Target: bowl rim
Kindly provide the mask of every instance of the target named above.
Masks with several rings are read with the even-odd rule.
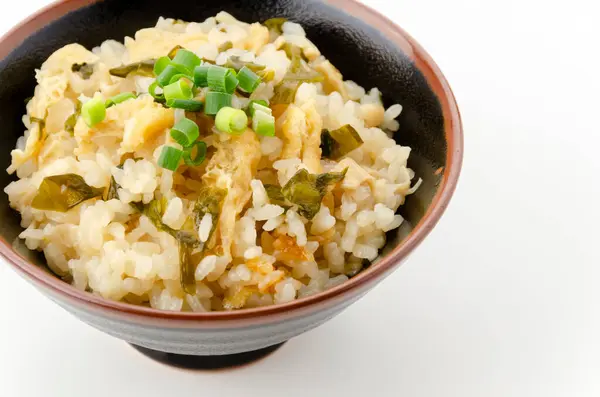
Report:
[[[447,145],[446,164],[441,181],[438,190],[422,219],[403,241],[377,263],[341,285],[314,295],[286,303],[256,308],[202,313],[165,311],[106,299],[77,289],[31,263],[14,251],[11,244],[0,238],[0,255],[23,276],[58,298],[64,298],[75,304],[108,314],[149,319],[202,323],[213,325],[235,322],[278,320],[284,317],[296,316],[350,298],[362,290],[382,279],[405,259],[424,239],[437,223],[446,209],[455,190],[461,170],[463,158],[463,133],[460,113],[453,92],[439,68],[427,52],[405,31],[379,12],[355,0],[325,0],[326,3],[372,26],[376,26],[382,35],[391,41],[412,58],[417,68],[421,71],[440,102],[444,117],[444,131]],[[101,0],[57,0],[34,13],[15,26],[0,38],[0,61],[4,58],[31,34],[68,13]]]

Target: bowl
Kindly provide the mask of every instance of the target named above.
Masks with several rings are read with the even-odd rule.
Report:
[[[22,118],[25,98],[31,95],[35,86],[34,71],[55,50],[74,41],[91,48],[110,38],[119,40],[144,27],[153,26],[160,16],[200,21],[223,10],[244,21],[261,21],[274,17],[284,16],[303,25],[308,36],[344,75],[366,87],[380,87],[386,104],[401,103],[404,109],[399,120],[401,127],[394,139],[413,148],[409,165],[423,181],[421,188],[408,199],[400,211],[407,221],[400,229],[388,234],[387,243],[379,259],[368,268],[343,284],[321,293],[285,304],[226,312],[194,313],[169,312],[106,300],[90,293],[82,292],[56,277],[47,269],[42,255],[27,250],[17,237],[21,231],[19,214],[10,208],[6,194],[0,195],[0,209],[4,218],[0,228],[0,253],[9,265],[41,292],[81,320],[102,331],[136,346],[147,355],[181,365],[219,366],[249,361],[269,352],[282,343],[327,321],[355,302],[398,267],[429,233],[443,214],[453,194],[461,168],[463,140],[459,111],[449,85],[434,62],[416,41],[387,18],[353,0],[306,1],[296,0],[188,2],[183,9],[179,3],[160,0],[62,0],[47,7],[24,21],[0,39],[0,101],[3,105],[0,114],[3,143],[0,153],[0,164],[6,169],[10,162],[10,151],[23,133]],[[0,175],[0,184],[5,187],[13,178],[3,171]]]

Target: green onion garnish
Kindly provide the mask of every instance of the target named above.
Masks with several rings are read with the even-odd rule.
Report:
[[[275,118],[270,114],[257,110],[254,114],[252,121],[252,128],[258,135],[267,136],[275,136]]]
[[[189,75],[193,74],[195,68],[201,64],[201,59],[197,55],[192,52],[185,49],[179,49],[172,60],[171,65],[178,69],[182,73]]]
[[[99,98],[91,99],[84,104],[83,105],[81,111],[81,115],[86,123],[90,128],[103,121],[106,116],[106,111],[105,102]]]
[[[237,78],[239,81],[239,87],[243,90],[250,93],[254,92],[261,82],[261,80],[259,76],[247,67],[245,66],[238,71]]]
[[[148,90],[149,94],[154,98],[156,102],[163,103],[165,102],[164,92],[159,94],[155,91],[160,88],[157,81],[155,81],[149,86]]]
[[[209,91],[206,95],[205,104],[205,108],[204,113],[208,115],[216,115],[221,108],[231,106],[232,100],[232,95],[227,93]]]
[[[193,93],[191,88],[189,84],[183,80],[179,80],[175,82],[164,87],[164,95],[167,101],[173,99],[192,99]]]
[[[163,168],[173,171],[177,170],[181,159],[183,155],[183,151],[173,147],[169,146],[164,146],[159,157],[158,161],[158,165]]]
[[[208,69],[209,69],[211,65],[209,64],[203,64],[195,68],[194,73],[194,82],[197,87],[206,87],[208,86],[207,77]]]
[[[222,107],[218,112],[215,119],[215,126],[219,131],[237,135],[243,132],[247,127],[248,122],[248,118],[244,111],[230,107]]]
[[[158,86],[163,87],[170,84],[171,79],[176,75],[180,73],[177,68],[169,64],[157,77]]]
[[[192,112],[198,112],[202,110],[203,104],[201,101],[194,100],[178,99],[171,99],[166,102],[167,106],[171,108],[182,109]]]
[[[126,101],[130,99],[134,99],[136,98],[136,94],[132,92],[125,92],[127,93],[122,93],[115,96],[107,100],[104,107],[108,108],[115,105]]]
[[[198,125],[194,122],[186,118],[184,118],[177,122],[173,127],[170,132],[171,137],[178,143],[184,147],[188,147],[192,145],[198,139],[199,135],[199,129]]]
[[[267,101],[265,100],[251,100],[248,105],[247,109],[247,113],[252,117],[254,116],[255,109],[255,105],[257,105],[258,109],[267,112],[268,114],[272,114],[272,110],[270,109]]]
[[[173,76],[170,81],[169,84],[172,84],[182,79],[186,79],[189,83],[193,84],[193,80],[189,75],[180,73]]]
[[[207,83],[209,88],[213,91],[231,93],[237,88],[238,81],[231,69],[230,69],[215,65],[211,65],[207,72]]]
[[[165,57],[161,57],[155,62],[154,67],[154,73],[157,77],[158,76],[171,64],[171,60],[169,57],[163,56]]]
[[[198,166],[205,160],[207,151],[207,146],[205,142],[201,141],[196,141],[193,146],[186,148],[183,154],[183,158],[186,165],[191,166]],[[194,148],[197,148],[196,154],[192,160],[192,153]]]

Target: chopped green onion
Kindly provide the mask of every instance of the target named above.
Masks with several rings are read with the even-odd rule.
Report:
[[[173,171],[176,171],[179,165],[181,159],[183,155],[183,151],[173,147],[169,146],[164,146],[159,157],[158,161],[158,165],[163,168]]]
[[[106,111],[105,104],[103,100],[99,98],[94,98],[86,102],[82,107],[81,114],[83,118],[86,123],[90,128],[103,121],[106,116]]]
[[[251,113],[253,117],[256,112],[261,112],[265,113],[269,115],[272,115],[272,109],[269,107],[257,102],[255,102],[251,104]],[[261,101],[264,102],[266,101]]]
[[[270,114],[260,111],[256,110],[253,117],[252,122],[252,128],[258,135],[267,136],[275,136],[275,118]]]
[[[108,108],[115,105],[126,101],[130,99],[135,99],[136,97],[135,93],[129,92],[125,92],[127,93],[122,93],[115,96],[107,100],[104,107]]]
[[[272,110],[267,106],[269,106],[267,101],[265,100],[251,100],[248,105],[247,109],[247,113],[252,117],[253,117],[255,110],[255,105],[257,105],[259,110],[262,110],[268,113],[268,114],[272,114]]]
[[[258,86],[261,82],[260,77],[255,73],[245,66],[238,72],[237,78],[239,82],[239,87],[245,91],[250,93],[255,91]]]
[[[154,72],[156,76],[158,76],[171,64],[171,60],[169,57],[165,56],[164,57],[160,57],[155,63],[154,68]]]
[[[178,99],[171,99],[166,102],[168,107],[172,108],[181,109],[192,112],[198,112],[202,110],[203,104],[201,101],[194,100]]]
[[[228,74],[226,78],[226,87],[227,93],[233,94],[239,83],[239,82],[236,75],[234,71],[231,70],[231,73]]]
[[[218,112],[215,119],[215,126],[219,131],[237,135],[243,132],[247,127],[248,122],[248,118],[244,111],[230,107],[222,107]]]
[[[191,166],[198,166],[205,160],[207,151],[207,146],[205,142],[201,141],[196,141],[193,146],[186,148],[183,154],[183,158],[186,165]],[[196,154],[192,160],[192,152],[194,148],[197,148]]]
[[[160,93],[155,92],[160,88],[157,81],[155,81],[149,86],[148,91],[149,93],[155,100],[156,101],[160,103],[164,103],[165,101],[164,93]]]
[[[192,52],[185,49],[179,49],[172,60],[171,64],[181,72],[189,75],[193,74],[195,68],[201,64],[201,59],[197,55]]]
[[[170,132],[171,137],[178,143],[184,147],[189,147],[198,139],[199,135],[199,129],[198,125],[194,122],[186,118],[184,118],[177,122]]]
[[[214,91],[220,92],[233,93],[233,92],[237,86],[238,82],[237,78],[233,74],[232,70],[230,69],[215,65],[211,65],[207,72],[207,83],[209,88]]]
[[[232,100],[232,95],[227,93],[209,91],[206,95],[205,104],[205,108],[204,112],[208,115],[216,115],[221,108],[231,106]]]
[[[191,83],[193,84],[193,80],[189,75],[181,73],[180,73],[173,76],[170,81],[169,84],[172,84],[182,79],[186,79],[187,80]]]
[[[211,65],[209,64],[203,64],[195,68],[194,73],[194,82],[197,87],[207,87],[208,85],[207,77],[208,69],[209,69]]]
[[[157,77],[158,86],[163,87],[170,84],[171,80],[175,75],[180,74],[178,70],[174,66],[170,65],[168,65]]]
[[[164,87],[164,95],[167,101],[173,99],[192,99],[193,93],[191,88],[188,83],[183,80],[179,80],[175,82]]]

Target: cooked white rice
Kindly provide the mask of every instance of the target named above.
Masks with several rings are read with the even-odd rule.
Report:
[[[367,91],[353,81],[343,81],[340,73],[323,57],[299,24],[285,22],[282,35],[272,35],[262,24],[241,22],[224,12],[201,23],[186,23],[160,18],[156,27],[139,30],[134,38],[126,37],[123,44],[111,39],[90,51],[74,43],[57,50],[36,72],[37,86],[23,121],[27,130],[17,143],[8,172],[20,178],[5,188],[12,207],[21,213],[24,230],[20,236],[30,249],[43,251],[50,268],[60,276],[71,276],[75,287],[108,298],[165,310],[200,312],[239,309],[293,301],[339,285],[362,269],[363,260],[373,261],[385,243],[385,232],[400,226],[404,219],[395,212],[415,189],[410,186],[415,173],[407,167],[410,148],[397,145],[390,135],[400,127],[396,120],[403,108],[397,104],[384,110],[378,88]],[[153,78],[131,75],[125,79],[111,76],[109,68],[166,55],[176,44],[193,51],[199,56],[223,65],[234,54],[244,61],[262,64],[275,73],[274,81],[261,84],[251,98],[269,100],[291,63],[281,47],[287,42],[301,47],[311,66],[325,75],[324,83],[302,83],[291,106],[276,110],[277,136],[261,137],[249,130],[239,138],[215,131],[203,138],[216,157],[223,148],[244,141],[231,158],[224,156],[222,162],[237,161],[228,172],[226,163],[217,172],[205,164],[195,170],[183,165],[173,173],[156,165],[163,144],[176,145],[168,134],[175,121],[185,117],[185,113],[160,106],[147,93]],[[196,191],[209,175],[217,186],[229,189],[220,219],[205,214],[194,232],[211,249],[195,257],[196,294],[187,294],[181,286],[178,244],[174,237],[158,228],[145,216],[140,217],[130,203],[149,203],[158,198],[166,203],[161,221],[171,229],[181,230],[192,215]],[[284,185],[301,168],[313,173],[348,170],[344,179],[325,197],[318,213],[310,222],[298,213],[297,208],[272,204],[264,188],[265,183]],[[113,176],[119,187],[117,199],[105,201],[100,197],[90,199],[65,212],[37,210],[30,205],[45,177],[69,173],[79,174],[90,187],[107,188]],[[355,128],[365,143],[338,162],[321,158],[320,141],[308,140],[307,128],[336,129],[348,123]],[[72,134],[65,130],[65,121],[75,111],[77,100],[84,102],[94,97],[107,98],[133,90],[139,97],[108,108],[105,121],[90,129],[80,116]],[[72,63],[94,64],[94,72],[86,81],[71,70]],[[239,96],[234,101],[234,107],[245,108],[249,99]],[[233,47],[220,53],[219,46],[229,41]],[[212,222],[218,222],[214,237],[210,238]],[[45,119],[43,126],[29,118]]]

